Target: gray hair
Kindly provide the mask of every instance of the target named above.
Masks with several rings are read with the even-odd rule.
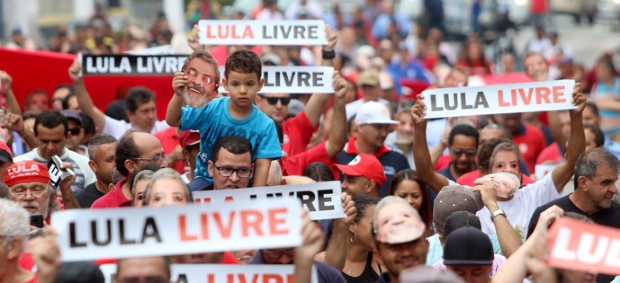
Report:
[[[29,230],[29,213],[21,207],[19,203],[4,199],[0,199],[0,237],[4,238],[2,245],[4,248],[8,243],[7,239],[16,236],[22,238],[22,245],[26,244]]]
[[[149,183],[146,188],[145,195],[143,202],[144,206],[148,206],[150,201],[152,188],[155,182],[161,179],[168,179],[175,180],[183,186],[188,202],[193,203],[194,201],[193,196],[189,188],[182,179],[180,174],[173,169],[169,168],[164,168],[159,170],[153,174]]]
[[[401,203],[405,205],[406,207],[410,208],[414,215],[418,220],[420,223],[424,223],[421,218],[417,210],[403,198],[396,196],[386,196],[378,202],[375,209],[373,219],[373,230],[375,234],[377,233],[378,225],[378,214],[383,207],[393,203]]]
[[[514,152],[517,156],[517,160],[521,160],[521,155],[518,147],[512,142],[502,142],[495,147],[489,161],[489,170],[493,169],[494,161],[495,157],[498,152],[505,151],[510,151]],[[519,169],[522,170],[522,168],[520,168],[520,162],[518,162],[519,166]]]
[[[578,179],[582,176],[586,178],[591,180],[595,177],[596,171],[600,165],[606,165],[615,168],[617,172],[620,165],[620,163],[617,157],[611,153],[607,149],[601,148],[593,148],[581,154],[578,158],[576,162],[574,173],[574,186],[576,190],[578,187]]]
[[[485,126],[482,130],[498,130],[502,131],[503,134],[502,137],[507,139],[512,140],[512,134],[509,129],[499,124],[495,123],[493,124],[489,124]]]

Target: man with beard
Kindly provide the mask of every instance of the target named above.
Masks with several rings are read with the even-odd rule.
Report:
[[[116,120],[106,115],[94,105],[89,93],[88,93],[82,77],[79,75],[82,70],[81,62],[76,59],[69,69],[69,77],[73,80],[75,88],[75,94],[77,98],[80,109],[94,120],[96,127],[103,131],[100,133],[112,135],[115,139],[120,139],[123,134],[130,128],[138,128],[153,134],[169,127],[165,121],[157,121],[155,97],[151,90],[141,87],[136,87],[131,89],[125,98],[125,104],[126,114],[130,123],[120,120]]]
[[[438,171],[438,173],[451,180],[456,181],[461,176],[466,173],[472,172],[476,169],[475,158],[477,153],[477,149],[479,134],[477,130],[471,126],[467,125],[458,125],[451,130],[448,139],[448,145],[450,153],[450,162],[447,167]]]
[[[618,179],[618,171],[619,161],[613,154],[602,148],[595,148],[584,152],[577,160],[575,167],[574,184],[575,190],[572,194],[557,199],[537,208],[534,212],[529,223],[528,236],[532,233],[542,212],[555,205],[567,212],[575,212],[586,216],[594,221],[594,223],[620,229],[620,205],[612,200],[613,196],[619,191],[615,184]],[[613,280],[614,276],[598,275],[596,282],[609,282]]]

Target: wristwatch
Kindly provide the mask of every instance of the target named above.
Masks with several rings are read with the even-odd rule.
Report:
[[[500,215],[504,215],[502,216],[507,217],[505,212],[501,209],[500,209],[496,210],[496,211],[492,213],[491,218],[490,216],[491,221],[493,221],[495,217],[499,216]]]

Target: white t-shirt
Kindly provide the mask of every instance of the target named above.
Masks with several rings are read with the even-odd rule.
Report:
[[[75,193],[84,189],[88,185],[92,183],[96,182],[96,177],[94,173],[91,169],[88,164],[89,160],[88,158],[80,154],[65,148],[64,154],[60,157],[63,162],[67,162],[71,163],[73,167],[76,174],[76,180],[71,187],[72,191]],[[33,160],[46,165],[49,161],[38,154],[38,148],[34,148],[32,151],[16,157],[14,159],[15,162],[27,160]]]
[[[558,198],[562,197],[562,193],[557,191],[552,178],[552,174],[547,174],[543,179],[518,190],[510,201],[498,201],[498,205],[506,214],[509,222],[517,232],[524,242],[526,237],[530,219],[533,213],[538,207]],[[496,234],[495,226],[490,218],[491,213],[486,207],[475,213],[480,218],[482,231],[487,234]]]
[[[108,134],[114,137],[118,140],[126,131],[132,128],[131,124],[122,120],[116,120],[108,116],[105,116],[105,125],[102,131],[103,134]],[[154,126],[152,130],[151,129],[151,134],[167,129],[170,126],[164,121],[156,121]]]
[[[349,121],[352,117],[356,115],[360,107],[366,102],[362,99],[359,99],[354,101],[347,104],[346,105],[345,110],[346,108],[346,113],[347,121]],[[390,103],[389,101],[381,98],[380,97],[378,102],[379,102],[385,106],[388,107]]]

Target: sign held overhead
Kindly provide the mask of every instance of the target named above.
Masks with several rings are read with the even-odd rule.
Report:
[[[321,20],[295,20],[273,21],[235,20],[200,20],[198,24],[199,26],[199,43],[205,45],[216,45],[220,44],[225,45],[328,45],[324,28],[325,23]]]

